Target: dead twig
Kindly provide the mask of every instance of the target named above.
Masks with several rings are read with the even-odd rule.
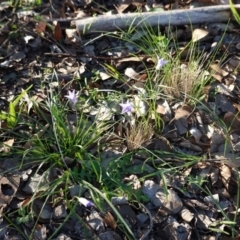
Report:
[[[85,33],[111,31],[128,28],[129,26],[133,26],[139,28],[146,26],[152,26],[152,27],[160,25],[165,26],[173,25],[176,26],[188,24],[195,24],[221,22],[226,22],[232,17],[231,10],[229,5],[221,5],[217,6],[212,6],[190,9],[166,11],[164,12],[148,12],[140,13],[118,14],[109,16],[105,15],[96,17],[86,18],[79,20],[73,20],[73,22],[79,30]],[[237,10],[240,9],[240,4],[235,5]]]

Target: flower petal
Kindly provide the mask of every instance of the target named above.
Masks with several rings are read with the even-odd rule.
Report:
[[[69,99],[73,104],[76,104],[77,102],[77,96],[74,89],[72,92],[69,90],[68,91],[68,95],[65,95],[65,97]]]
[[[128,102],[119,104],[122,108],[122,112],[120,113],[125,114],[123,113],[131,114],[132,111],[134,107],[133,103],[128,100],[126,101]]]
[[[80,204],[84,205],[86,207],[91,207],[95,205],[90,201],[85,198],[81,197],[77,197],[78,200]]]
[[[158,61],[156,66],[156,70],[160,70],[163,66],[167,64],[169,62],[166,60],[163,59],[165,58],[159,58],[159,56],[157,56]]]

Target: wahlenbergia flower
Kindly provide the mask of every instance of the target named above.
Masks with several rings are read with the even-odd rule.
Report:
[[[77,102],[77,94],[76,94],[74,89],[72,92],[69,90],[68,93],[69,94],[64,96],[69,99],[73,104],[76,104]]]
[[[127,113],[129,115],[131,115],[131,113],[134,108],[134,107],[133,103],[128,100],[127,101],[126,103],[119,104],[122,108],[122,113],[121,111],[122,114]]]
[[[169,62],[166,60],[163,59],[165,58],[159,58],[159,56],[157,56],[158,61],[156,66],[156,70],[159,70]]]
[[[77,197],[78,200],[80,204],[84,205],[86,207],[91,207],[95,205],[90,201],[85,198],[81,197]]]

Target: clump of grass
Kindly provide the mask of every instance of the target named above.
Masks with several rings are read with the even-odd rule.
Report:
[[[133,151],[142,147],[148,143],[151,139],[154,134],[154,129],[151,123],[143,121],[139,121],[129,128],[126,132],[126,143],[129,151]]]
[[[146,26],[139,30],[133,27],[126,32],[122,32],[118,35],[114,34],[110,36],[119,39],[120,38],[131,46],[133,46],[147,56],[149,61],[153,63],[153,68],[149,67],[149,62],[145,63],[146,68],[145,71],[148,76],[148,79],[144,85],[144,88],[147,96],[153,96],[153,95],[166,98],[170,100],[176,99],[187,102],[188,102],[191,97],[191,103],[195,99],[203,100],[205,96],[203,93],[204,87],[213,80],[210,74],[206,74],[208,70],[209,65],[216,55],[218,51],[220,44],[208,54],[204,54],[202,50],[200,50],[199,42],[194,42],[190,41],[183,49],[179,47],[176,39],[169,39],[166,35],[162,33],[160,29],[156,29]],[[160,58],[168,62],[160,71],[156,71],[157,59]],[[227,56],[223,56],[221,61]],[[185,56],[185,60],[183,60],[183,56]]]
[[[161,82],[161,85],[164,89],[166,96],[171,96],[168,98],[175,99],[183,99],[185,103],[187,100],[187,95],[198,99],[202,94],[203,88],[209,80],[209,78],[203,70],[203,65],[205,60],[203,55],[198,58],[200,59],[195,59],[186,64],[181,64],[179,61],[173,64],[171,71],[166,71],[164,78]]]

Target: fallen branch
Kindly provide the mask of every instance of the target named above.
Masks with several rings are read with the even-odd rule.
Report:
[[[231,10],[229,5],[217,5],[219,6],[214,6],[197,8],[184,10],[176,10],[161,12],[154,12],[134,13],[111,15],[112,16],[106,15],[82,19],[73,21],[78,29],[82,32],[85,33],[111,31],[122,29],[126,29],[131,26],[135,27],[140,28],[144,26],[152,26],[152,27],[160,25],[163,26],[171,25],[173,26],[189,24],[214,23],[227,22],[231,17]],[[238,11],[240,8],[240,4],[236,5],[235,6]]]

